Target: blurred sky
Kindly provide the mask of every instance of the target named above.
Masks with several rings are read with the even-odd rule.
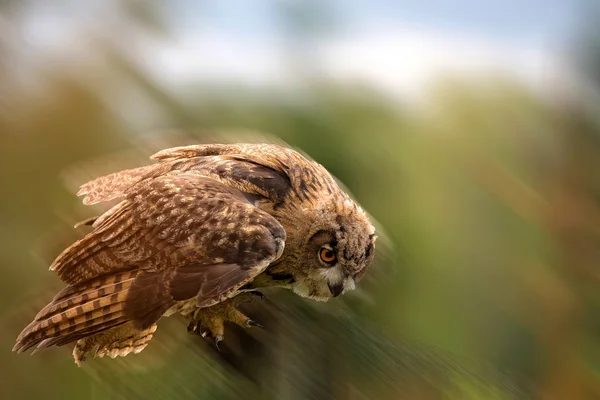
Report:
[[[445,72],[467,74],[493,71],[508,73],[538,89],[569,75],[569,67],[561,55],[582,14],[581,2],[562,0],[547,1],[541,0],[434,0],[430,1],[404,0],[333,0],[313,2],[328,12],[318,26],[312,14],[303,35],[315,33],[308,46],[314,69],[328,78],[365,81],[398,96],[418,96],[431,78]],[[93,31],[120,43],[124,51],[137,58],[148,71],[167,87],[184,89],[189,82],[204,81],[277,86],[293,84],[297,73],[289,64],[290,43],[290,26],[282,25],[279,12],[283,6],[295,6],[296,0],[235,0],[209,1],[176,0],[158,6],[169,30],[168,41],[161,37],[138,37],[122,16],[122,1],[84,2],[76,0],[50,2],[38,1],[29,2],[28,12],[23,13],[18,35],[39,52],[50,55],[60,62],[73,59],[83,62],[90,44],[81,33]],[[107,20],[114,29],[106,30]]]

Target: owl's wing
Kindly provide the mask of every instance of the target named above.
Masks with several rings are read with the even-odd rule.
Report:
[[[134,269],[141,271],[132,284],[132,291],[139,294],[128,296],[129,310],[139,309],[141,313],[148,303],[169,303],[197,297],[199,306],[206,306],[220,301],[229,293],[252,279],[280,256],[283,249],[286,234],[279,222],[267,213],[253,206],[240,191],[210,179],[185,174],[172,176],[163,176],[141,183],[120,203],[108,211],[93,224],[94,230],[63,252],[50,267],[66,282],[72,285],[92,280],[117,271]]]
[[[134,329],[141,330],[149,328],[170,308],[178,302],[194,299],[197,307],[207,307],[227,299],[232,293],[259,274],[270,264],[281,256],[287,234],[281,224],[270,215],[252,205],[241,191],[210,179],[192,175],[180,175],[156,177],[139,183],[124,200],[96,220],[93,231],[64,251],[51,266],[69,286],[56,295],[52,302],[39,312],[32,323],[19,335],[14,350],[23,351],[36,345],[40,348],[67,343],[132,322]]]
[[[318,164],[311,161],[294,150],[273,144],[210,144],[179,147],[163,150],[150,157],[160,163],[122,171],[94,179],[81,186],[78,195],[85,195],[84,204],[92,204],[121,198],[130,193],[138,183],[153,179],[159,176],[191,173],[211,178],[222,183],[235,187],[244,192],[251,193],[267,198],[274,203],[280,203],[291,189],[300,192],[328,187],[330,191],[335,189],[328,173]]]

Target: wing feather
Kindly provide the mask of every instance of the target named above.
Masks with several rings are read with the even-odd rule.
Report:
[[[168,166],[155,164],[137,168],[125,170],[104,176],[99,177],[81,186],[77,196],[86,195],[83,201],[84,205],[90,205],[123,197],[127,194],[128,190],[136,184],[141,181],[162,175],[167,172]]]
[[[19,337],[15,349],[21,352],[36,345],[40,348],[68,343],[131,322],[134,329],[141,331],[148,329],[170,308],[178,302],[194,299],[199,307],[206,307],[224,300],[236,290],[261,272],[281,255],[286,237],[285,229],[270,215],[251,204],[242,192],[213,180],[195,175],[173,175],[155,178],[142,183],[111,211],[97,220],[92,232],[63,252],[53,263],[52,268],[69,286],[56,295],[52,303],[45,307]]]
[[[135,191],[137,186],[144,182],[161,176],[191,173],[214,179],[245,192],[265,197],[275,202],[280,202],[290,189],[289,166],[300,162],[310,168],[312,164],[295,151],[277,145],[251,144],[225,145],[214,144],[208,145],[178,147],[161,151],[150,157],[160,163],[122,171],[97,178],[81,186],[78,195],[85,195],[83,203],[87,205],[123,198]]]

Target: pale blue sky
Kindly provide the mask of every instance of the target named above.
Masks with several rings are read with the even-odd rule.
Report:
[[[334,19],[334,29],[319,38],[313,45],[319,54],[316,61],[328,75],[337,78],[362,79],[393,92],[418,92],[431,78],[447,71],[456,72],[469,76],[474,72],[496,69],[513,73],[519,78],[541,87],[546,85],[544,79],[556,80],[556,76],[566,76],[569,67],[561,54],[571,41],[583,12],[582,1],[561,0],[310,0],[325,4]],[[207,79],[244,80],[261,84],[288,79],[285,65],[280,63],[281,53],[289,49],[289,43],[279,40],[281,20],[277,18],[277,6],[307,0],[230,0],[212,1],[176,0],[167,7],[178,42],[163,50],[159,58],[162,70],[170,71],[169,77],[183,82],[203,76]]]
[[[334,29],[310,44],[311,61],[324,76],[338,80],[361,80],[394,94],[407,95],[419,94],[431,80],[448,73],[471,77],[482,72],[506,72],[541,89],[572,75],[568,57],[561,55],[571,41],[579,21],[586,16],[581,5],[584,0],[311,0],[328,6],[334,21]],[[171,40],[139,41],[127,19],[122,18],[123,9],[119,1],[85,2],[78,0],[62,0],[63,7],[55,8],[40,0],[19,31],[20,36],[37,50],[71,65],[70,59],[84,60],[90,47],[86,35],[91,31],[112,39],[136,59],[158,79],[171,86],[185,88],[192,82],[204,81],[241,82],[262,86],[287,86],[299,75],[289,69],[289,56],[296,51],[290,43],[280,39],[282,21],[277,18],[278,5],[310,0],[176,0],[157,2],[167,14],[173,34]]]
[[[333,12],[346,28],[352,30],[382,23],[387,25],[404,24],[416,25],[441,31],[445,30],[505,41],[518,40],[524,37],[528,40],[561,41],[566,37],[576,24],[577,18],[583,14],[582,1],[566,0],[369,0],[322,0]],[[295,0],[223,0],[219,2],[186,0],[178,0],[173,3],[172,14],[176,23],[180,28],[193,30],[206,25],[234,34],[259,37],[272,35],[277,27],[272,16],[277,3],[293,3]]]

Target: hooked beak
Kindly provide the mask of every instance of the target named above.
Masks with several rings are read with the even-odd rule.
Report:
[[[338,297],[344,291],[345,283],[346,279],[344,278],[343,280],[333,286],[331,283],[328,283],[328,286],[331,293],[333,297]]]

